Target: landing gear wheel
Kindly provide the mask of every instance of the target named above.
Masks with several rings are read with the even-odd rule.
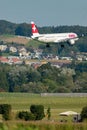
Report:
[[[46,47],[50,47],[50,46],[47,42]]]
[[[61,44],[61,48],[64,48],[64,46],[65,45]]]

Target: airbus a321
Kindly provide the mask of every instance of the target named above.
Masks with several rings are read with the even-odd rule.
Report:
[[[31,22],[32,32],[32,36],[31,37],[32,39],[36,39],[41,42],[43,42],[49,45],[49,43],[59,43],[66,42],[70,44],[70,45],[74,45],[77,40],[79,39],[77,34],[72,32],[70,33],[60,33],[46,34],[40,34],[34,22]]]

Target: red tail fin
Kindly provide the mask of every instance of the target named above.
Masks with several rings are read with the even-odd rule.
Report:
[[[34,35],[40,34],[38,32],[38,28],[37,30],[36,26],[34,22],[31,22],[32,32],[33,36]]]

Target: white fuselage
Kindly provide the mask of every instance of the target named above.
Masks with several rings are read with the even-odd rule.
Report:
[[[74,44],[77,39],[78,41],[78,37],[77,34],[73,33],[56,33],[52,34],[40,34],[36,36],[33,36],[31,37],[35,39],[36,38],[40,41],[47,42],[45,43],[53,42],[57,43],[62,42],[69,42],[70,44]]]

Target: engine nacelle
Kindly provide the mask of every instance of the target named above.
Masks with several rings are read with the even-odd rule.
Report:
[[[75,40],[74,39],[70,39],[69,42],[69,44],[74,45],[75,44]]]

